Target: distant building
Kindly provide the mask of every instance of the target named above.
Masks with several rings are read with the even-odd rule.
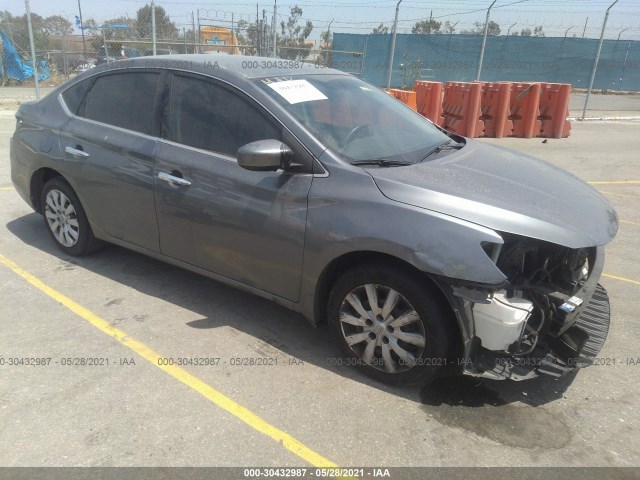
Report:
[[[200,30],[202,48],[205,53],[217,52],[222,53],[226,53],[234,55],[240,54],[237,37],[233,31],[225,27],[209,26],[203,26]]]

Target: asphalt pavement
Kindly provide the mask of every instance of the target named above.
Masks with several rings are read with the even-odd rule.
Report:
[[[0,204],[0,466],[620,466],[640,466],[639,410],[640,360],[638,351],[640,292],[640,215],[640,122],[575,122],[569,139],[482,139],[535,155],[569,170],[602,191],[617,208],[621,221],[618,237],[608,246],[603,283],[611,296],[613,323],[598,364],[560,380],[544,377],[525,382],[493,382],[464,377],[417,388],[393,388],[374,382],[336,361],[336,352],[326,327],[314,328],[297,315],[264,300],[113,245],[85,258],[72,258],[58,251],[48,237],[41,217],[32,212],[10,185],[9,140],[15,125],[12,109],[0,110]],[[168,359],[209,359],[168,369]],[[41,359],[38,363],[10,365],[10,359]]]

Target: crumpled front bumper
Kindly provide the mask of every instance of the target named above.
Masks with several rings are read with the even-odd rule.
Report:
[[[609,330],[610,322],[610,306],[607,291],[598,283],[589,302],[579,315],[575,323],[561,336],[552,340],[541,342],[532,353],[526,356],[514,357],[483,349],[478,354],[473,362],[466,365],[464,373],[499,380],[503,379],[524,380],[543,374],[559,377],[580,368],[593,364],[604,344]]]

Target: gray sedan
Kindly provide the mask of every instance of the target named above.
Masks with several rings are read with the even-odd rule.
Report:
[[[591,363],[604,343],[610,323],[607,293],[598,284],[604,261],[604,246],[617,234],[617,214],[605,198],[573,175],[533,158],[457,136],[439,128],[374,86],[341,72],[292,61],[221,55],[176,55],[169,58],[136,58],[96,67],[61,86],[41,101],[24,103],[16,114],[17,124],[11,143],[12,178],[18,192],[44,219],[44,225],[55,244],[68,255],[87,255],[107,242],[128,248],[270,299],[301,314],[314,325],[326,321],[342,353],[341,359],[380,381],[405,384],[428,382],[440,375],[462,373],[496,379],[527,379],[542,373],[558,376]]]

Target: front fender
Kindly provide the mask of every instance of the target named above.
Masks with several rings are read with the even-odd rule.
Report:
[[[502,244],[503,240],[495,231],[476,224],[435,212],[391,200],[383,196],[368,174],[345,169],[331,178],[314,178],[309,195],[302,286],[303,314],[309,318],[313,317],[313,300],[317,284],[325,267],[341,256],[355,252],[377,252],[395,257],[429,274],[476,283],[495,285],[502,283],[506,278],[481,247],[483,242]]]

